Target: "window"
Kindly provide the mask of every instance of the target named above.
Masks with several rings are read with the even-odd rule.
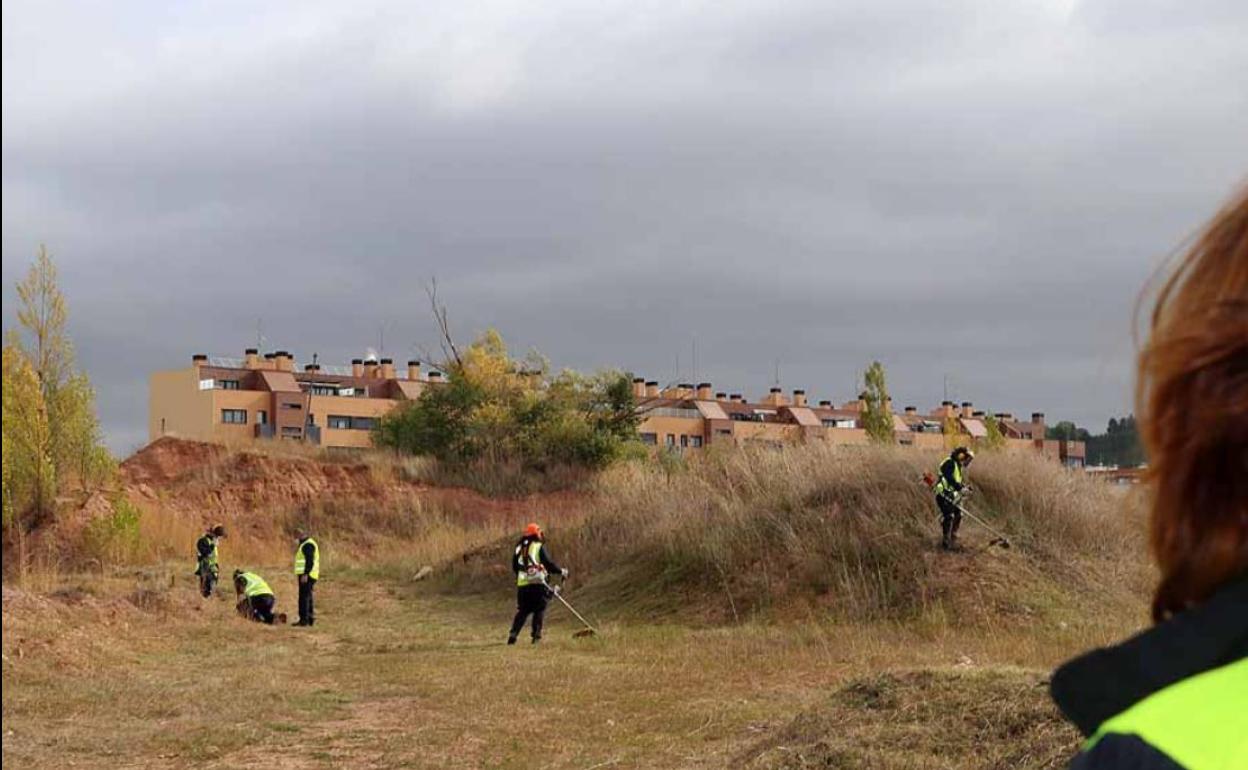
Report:
[[[226,390],[240,390],[240,380],[219,380],[217,382],[220,388]]]
[[[701,413],[695,408],[669,407],[657,407],[652,409],[646,410],[646,414],[652,416],[658,416],[673,417],[691,419],[701,419]]]
[[[823,426],[829,428],[846,428],[851,429],[856,427],[856,421],[852,418],[835,418],[831,419],[826,419],[822,420]]]
[[[222,409],[222,423],[231,424],[246,424],[246,410],[240,409]]]
[[[674,447],[676,442],[676,437],[672,434],[667,434],[665,438],[665,442],[667,447]]]
[[[641,442],[646,445],[657,445],[657,433],[641,433],[640,438]]]
[[[689,446],[689,436],[684,434],[680,435],[680,444],[682,448]]]
[[[267,410],[257,410],[255,420],[257,425],[264,425],[268,423],[267,416]]]
[[[312,395],[327,396],[336,396],[340,394],[336,387],[327,385],[314,384],[310,386],[309,390]]]
[[[716,429],[716,435],[723,436],[732,436],[732,429]]]
[[[302,409],[302,404],[298,402],[285,402],[281,404],[281,408],[285,409],[289,409],[296,410]]]
[[[703,436],[689,436],[689,446],[696,448],[699,448],[703,446]]]
[[[328,418],[327,427],[331,429],[340,429],[373,430],[375,423],[375,419],[368,417],[356,417],[340,415],[330,415]]]

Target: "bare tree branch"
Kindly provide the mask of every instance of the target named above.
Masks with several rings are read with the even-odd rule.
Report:
[[[452,360],[456,367],[462,367],[463,361],[451,334],[449,323],[449,316],[446,306],[439,303],[437,292],[437,281],[435,276],[424,286],[433,314],[438,325],[441,346],[445,360],[449,364]]]

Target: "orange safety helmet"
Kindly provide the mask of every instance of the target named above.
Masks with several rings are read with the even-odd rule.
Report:
[[[541,537],[543,534],[539,525],[535,522],[534,522],[527,525],[524,531],[524,536],[529,537]]]

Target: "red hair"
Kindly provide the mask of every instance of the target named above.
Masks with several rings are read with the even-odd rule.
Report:
[[[1228,581],[1248,572],[1248,188],[1244,188],[1216,215],[1162,286],[1152,314],[1148,340],[1139,353],[1136,401],[1142,440],[1150,463],[1146,475],[1151,491],[1150,544],[1161,573],[1153,604],[1153,617],[1159,621],[1207,598]]]

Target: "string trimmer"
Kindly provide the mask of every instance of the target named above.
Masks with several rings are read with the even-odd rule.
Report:
[[[573,634],[573,638],[581,638],[593,636],[597,634],[596,630],[561,594],[561,586],[551,586],[543,576],[543,583],[553,596],[559,600],[586,628],[579,630]]]
[[[1011,544],[1007,536],[1002,532],[989,525],[981,518],[974,514],[946,492],[942,494],[943,498],[954,505],[962,514],[982,527],[995,536],[989,543],[988,548],[998,544],[1004,549],[1009,549]],[[934,487],[936,480],[932,473],[928,472],[924,474],[923,480],[929,488]]]

